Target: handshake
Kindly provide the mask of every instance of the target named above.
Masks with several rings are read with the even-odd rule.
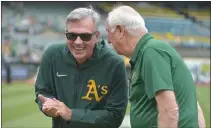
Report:
[[[61,116],[64,120],[68,120],[67,121],[71,119],[72,113],[72,112],[64,103],[60,101],[55,98],[52,99],[50,98],[45,97],[41,94],[39,94],[38,97],[40,101],[41,101],[43,105],[42,107],[42,111],[47,115],[51,117],[56,117]]]

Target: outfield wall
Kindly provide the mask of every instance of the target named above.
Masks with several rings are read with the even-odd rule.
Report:
[[[210,85],[210,59],[206,59],[192,58],[184,58],[184,60],[186,64],[191,72],[194,80],[196,84],[206,84]]]
[[[210,85],[210,59],[206,59],[190,58],[184,58],[184,60],[189,69],[190,70],[193,77],[195,83],[198,84],[205,84]],[[37,73],[38,65],[24,64],[11,64],[11,70],[12,80],[25,80],[29,79],[35,75]],[[130,78],[131,74],[129,63],[129,59],[125,59],[124,57],[126,67],[127,67],[128,78]],[[4,65],[2,65],[2,80],[4,81],[6,78],[6,71]]]

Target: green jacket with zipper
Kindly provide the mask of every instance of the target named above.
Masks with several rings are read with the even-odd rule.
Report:
[[[122,58],[110,49],[106,41],[102,39],[95,45],[93,56],[83,64],[77,65],[76,60],[68,49],[65,43],[61,44],[55,44],[50,46],[45,50],[39,70],[36,82],[35,84],[36,102],[39,106],[41,110],[42,106],[42,103],[37,96],[41,94],[49,98],[55,98],[63,102],[68,108],[72,110],[72,117],[70,121],[66,121],[60,116],[52,118],[52,127],[55,128],[118,128],[121,124],[123,120],[125,113],[127,105],[128,99],[128,88],[125,67]]]

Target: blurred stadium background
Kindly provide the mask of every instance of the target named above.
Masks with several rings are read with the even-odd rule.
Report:
[[[157,38],[165,41],[173,46],[180,54],[184,59],[191,72],[197,88],[197,96],[203,110],[205,116],[207,127],[210,127],[210,2],[137,2],[66,2],[40,2],[7,2],[5,1],[1,3],[2,18],[1,31],[2,32],[1,39],[2,76],[2,128],[43,128],[51,126],[51,119],[44,116],[39,110],[34,101],[34,90],[33,86],[39,64],[44,50],[50,45],[56,43],[60,43],[65,41],[64,28],[65,30],[65,19],[69,12],[75,8],[91,5],[102,15],[102,20],[100,26],[100,31],[105,40],[107,36],[104,24],[108,12],[114,5],[119,3],[132,6],[142,15],[145,20],[147,28],[152,35]],[[123,123],[121,127],[129,128],[129,106]],[[125,61],[125,66],[127,67],[128,77],[130,77],[130,67],[128,58],[122,57]]]

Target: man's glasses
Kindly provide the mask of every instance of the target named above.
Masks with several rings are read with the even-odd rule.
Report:
[[[68,40],[75,41],[77,38],[79,36],[81,40],[86,41],[90,41],[93,35],[97,33],[96,32],[92,33],[83,33],[77,34],[79,33],[66,32],[65,35],[66,33],[66,37]]]

